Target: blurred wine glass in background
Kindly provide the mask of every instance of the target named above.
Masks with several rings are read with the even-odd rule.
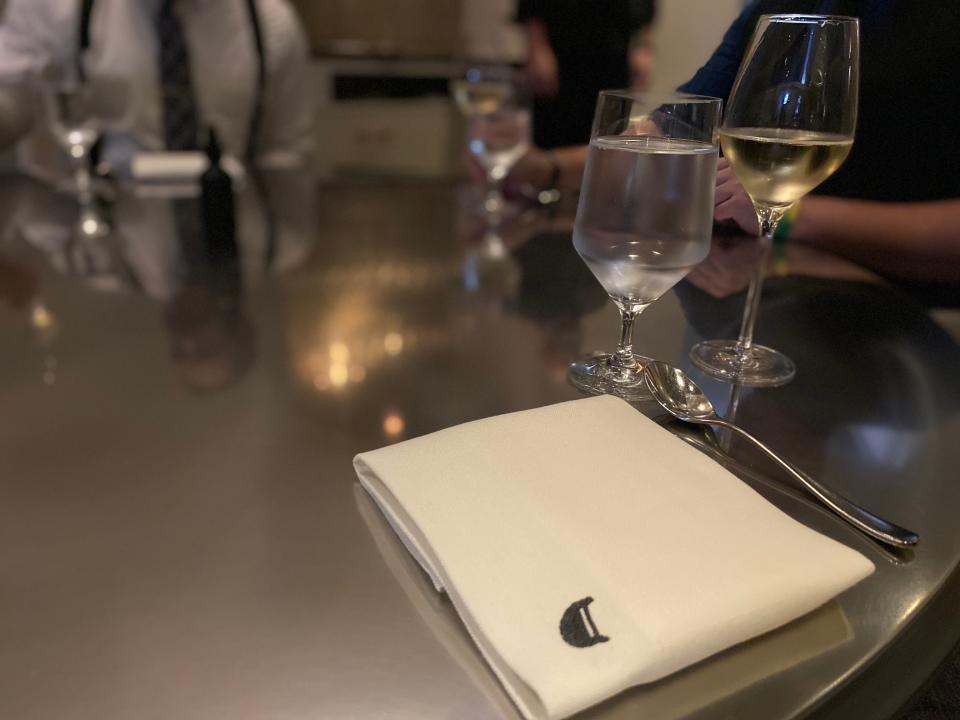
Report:
[[[468,151],[485,173],[487,192],[483,205],[489,226],[496,227],[502,222],[505,204],[502,187],[503,182],[515,164],[529,150],[531,133],[531,114],[528,95],[520,75],[508,66],[469,67],[463,76],[451,82],[452,96],[466,119]]]

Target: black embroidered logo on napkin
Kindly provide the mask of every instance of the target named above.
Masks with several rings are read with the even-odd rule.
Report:
[[[609,637],[600,634],[592,618],[588,607],[593,601],[593,597],[587,597],[574,603],[564,612],[559,625],[560,633],[564,641],[575,647],[583,648],[592,646],[596,644],[609,641]]]

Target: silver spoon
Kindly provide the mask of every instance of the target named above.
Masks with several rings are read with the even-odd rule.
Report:
[[[918,535],[873,514],[849,500],[824,487],[784,459],[747,431],[719,417],[707,396],[682,370],[660,361],[651,361],[645,367],[645,380],[655,399],[672,415],[685,422],[714,425],[726,428],[738,433],[750,441],[799,481],[820,501],[838,515],[863,532],[882,542],[899,547],[916,545],[919,539]]]

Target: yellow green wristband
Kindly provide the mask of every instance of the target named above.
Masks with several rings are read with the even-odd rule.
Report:
[[[774,234],[773,243],[773,270],[776,275],[787,275],[787,267],[786,246],[790,231],[799,209],[799,201],[791,206],[781,219]]]
[[[790,206],[790,207],[781,219],[774,234],[774,242],[785,242],[789,236],[790,230],[798,213],[799,207],[799,201]]]

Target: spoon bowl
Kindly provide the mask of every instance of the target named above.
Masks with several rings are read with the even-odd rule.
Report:
[[[671,414],[681,420],[692,421],[703,421],[719,418],[710,400],[696,383],[680,369],[660,361],[651,361],[645,368],[647,385],[656,400]]]

